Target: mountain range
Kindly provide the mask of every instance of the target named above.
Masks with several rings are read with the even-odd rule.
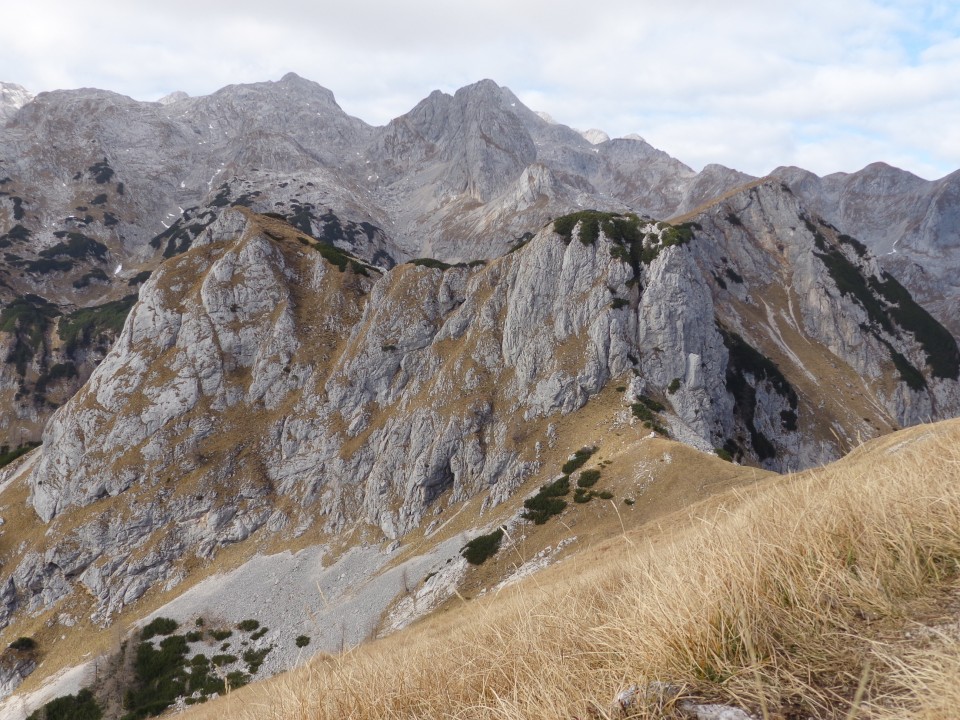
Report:
[[[713,456],[701,481],[729,460],[764,473],[802,469],[834,460],[864,440],[906,426],[960,414],[957,320],[960,173],[931,182],[882,164],[822,178],[797,168],[778,168],[760,179],[717,165],[694,171],[642,140],[573,130],[526,108],[512,92],[487,79],[449,95],[437,91],[388,125],[375,128],[341,111],[330,91],[290,73],[277,82],[230,86],[206,97],[171,96],[148,104],[98,89],[31,94],[9,83],[0,87],[0,350],[0,427],[7,447],[43,444],[10,466],[0,483],[0,620],[11,638],[33,630],[54,645],[81,630],[141,618],[227,563],[239,568],[265,554],[323,547],[329,564],[363,548],[378,558],[363,579],[390,568],[390,554],[419,538],[417,582],[453,559],[466,572],[457,544],[498,520],[533,534],[540,518],[516,507],[509,519],[496,515],[524,494],[571,474],[558,469],[586,447],[610,454],[609,439],[578,426],[579,417],[657,448],[669,438]],[[1,663],[5,693],[29,674],[26,663]]]

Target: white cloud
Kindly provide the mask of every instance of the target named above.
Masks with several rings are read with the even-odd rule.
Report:
[[[614,136],[635,132],[692,166],[718,162],[759,175],[781,164],[801,164],[819,173],[855,169],[875,159],[890,162],[931,178],[960,167],[960,105],[954,88],[960,73],[960,12],[955,3],[906,0],[809,0],[802,4],[701,0],[649,1],[497,0],[469,4],[430,0],[389,3],[372,0],[337,3],[169,0],[160,4],[35,0],[19,12],[17,22],[0,26],[0,65],[9,80],[36,90],[94,85],[149,100],[179,89],[202,95],[230,83],[275,79],[292,70],[333,90],[344,109],[376,125],[408,110],[436,87],[449,92],[487,76],[513,89],[524,102],[574,127],[600,127]]]

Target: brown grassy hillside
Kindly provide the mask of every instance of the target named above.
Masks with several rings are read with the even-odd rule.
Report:
[[[400,633],[337,657],[319,656],[300,669],[191,711],[185,718],[317,719],[322,718],[604,718],[622,715],[610,705],[618,692],[634,684],[643,691],[656,682],[675,684],[681,695],[734,704],[768,718],[953,718],[960,701],[955,680],[960,670],[958,567],[960,555],[960,420],[908,429],[873,442],[828,467],[726,493],[669,519],[596,545],[500,594],[460,603]],[[675,693],[641,692],[626,713],[638,717],[672,717],[678,710]]]

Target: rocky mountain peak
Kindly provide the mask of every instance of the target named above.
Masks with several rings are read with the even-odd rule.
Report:
[[[23,87],[14,83],[0,82],[0,124],[4,121],[32,99],[33,95]]]
[[[585,139],[593,145],[597,145],[610,140],[610,136],[604,131],[596,128],[592,128],[580,133]]]
[[[185,91],[175,91],[160,98],[158,102],[163,105],[169,105],[180,101],[189,99],[190,96]]]

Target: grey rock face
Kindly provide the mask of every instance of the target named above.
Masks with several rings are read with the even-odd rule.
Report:
[[[0,664],[0,698],[4,698],[10,695],[20,684],[23,680],[33,672],[37,664],[35,659],[25,656],[22,655],[5,657]]]
[[[33,96],[23,87],[14,83],[0,82],[0,123],[3,123],[25,104],[31,100]]]
[[[820,178],[797,168],[778,168],[773,175],[784,180],[810,209],[868,246],[877,256],[881,266],[896,277],[956,335],[960,333],[955,307],[960,295],[960,271],[957,266],[957,252],[960,244],[960,173],[953,173],[937,181],[926,181],[907,172],[882,163],[875,163],[853,174],[839,173]]]

